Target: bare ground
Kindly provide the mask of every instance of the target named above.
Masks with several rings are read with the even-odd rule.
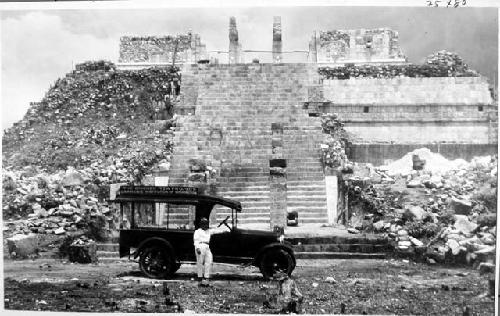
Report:
[[[74,264],[52,259],[18,261],[4,260],[4,282],[5,308],[12,310],[68,311],[91,312],[175,312],[179,305],[181,311],[203,313],[270,313],[274,311],[264,307],[263,302],[277,293],[277,282],[263,280],[257,268],[215,264],[211,288],[200,288],[195,280],[195,265],[185,264],[171,280],[153,280],[142,277],[137,264],[132,262],[108,262],[95,265]],[[487,279],[469,268],[431,266],[399,260],[299,260],[293,275],[304,297],[303,312],[310,314],[340,314],[344,305],[346,314],[462,315],[462,310],[467,306],[474,315],[494,315],[494,298],[486,295],[488,288]],[[169,289],[174,306],[166,304],[162,288],[165,281]],[[326,277],[333,277],[335,281],[327,282]]]

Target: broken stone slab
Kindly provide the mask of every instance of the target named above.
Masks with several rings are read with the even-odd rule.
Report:
[[[420,180],[416,179],[408,181],[406,185],[408,189],[409,188],[420,188],[424,187],[424,186]]]
[[[36,254],[38,251],[38,238],[36,234],[30,234],[26,235],[22,234],[17,234],[12,237],[7,238],[7,245],[9,253],[15,258],[26,258],[30,255]]]
[[[470,221],[467,216],[463,215],[455,215],[455,220],[454,227],[460,232],[467,235],[471,233],[475,230],[477,229],[478,225]]]
[[[449,208],[455,212],[455,214],[464,215],[469,215],[472,209],[472,204],[470,200],[461,199],[455,198],[457,197],[452,197],[449,203]]]
[[[408,248],[412,246],[412,243],[409,241],[399,241],[398,243],[398,247],[406,247]]]

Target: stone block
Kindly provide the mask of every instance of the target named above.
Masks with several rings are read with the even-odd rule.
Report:
[[[30,255],[37,254],[38,250],[38,238],[36,234],[22,235],[24,234],[18,234],[11,237],[7,239],[7,245],[9,253],[15,258],[26,258]]]
[[[470,200],[459,199],[454,197],[450,200],[449,207],[456,213],[454,214],[465,215],[469,215],[472,209],[472,204]]]
[[[63,178],[61,182],[63,186],[69,187],[70,186],[76,186],[83,185],[84,183],[84,179],[82,175],[76,171],[68,171]]]
[[[470,221],[469,220],[467,216],[463,215],[455,215],[455,220],[454,227],[459,231],[466,235],[472,233],[478,226],[478,225]]]
[[[89,263],[95,263],[98,261],[97,252],[97,246],[95,242],[92,242],[87,244],[81,245],[70,245],[68,251],[69,259],[71,262],[84,263],[84,264]]]

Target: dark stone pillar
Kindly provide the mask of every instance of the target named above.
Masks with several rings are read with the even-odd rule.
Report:
[[[273,19],[273,44],[272,51],[273,59],[273,63],[279,63],[283,62],[282,55],[282,39],[281,32],[282,34],[281,21],[281,17],[276,15]]]
[[[229,26],[229,58],[228,63],[231,64],[241,63],[240,56],[240,52],[241,48],[239,43],[238,32],[236,26],[236,22],[235,17],[230,17]]]

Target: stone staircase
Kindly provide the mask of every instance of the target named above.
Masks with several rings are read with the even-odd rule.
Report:
[[[303,223],[327,223],[324,176],[319,158],[319,144],[323,137],[319,118],[309,117],[302,105],[308,98],[308,88],[317,78],[316,70],[305,64],[243,64],[241,65],[210,65],[206,66],[190,65],[183,70],[183,103],[195,103],[195,115],[180,117],[175,133],[173,159],[169,176],[171,185],[185,185],[190,165],[190,159],[199,159],[217,170],[218,195],[240,201],[244,210],[239,216],[239,223],[246,224],[266,223],[270,220],[269,161],[274,158],[272,143],[272,123],[280,123],[283,127],[283,158],[287,160],[288,209],[299,211],[299,220]],[[216,216],[218,220],[223,219],[230,211],[218,209]]]

